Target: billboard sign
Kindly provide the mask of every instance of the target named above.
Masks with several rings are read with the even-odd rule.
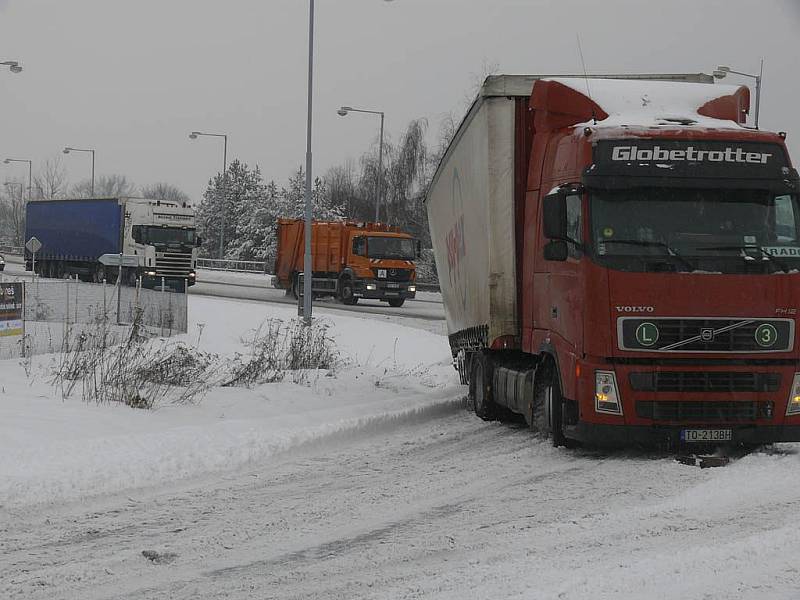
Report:
[[[0,337],[16,336],[20,336],[24,335],[24,283],[2,283],[0,286]]]

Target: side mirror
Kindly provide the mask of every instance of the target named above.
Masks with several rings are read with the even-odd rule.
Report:
[[[568,254],[568,246],[566,242],[562,240],[553,240],[544,245],[544,259],[548,261],[557,261],[562,262],[567,260]]]
[[[196,236],[195,246],[198,247],[202,246],[202,239],[200,236]]]
[[[416,240],[416,257],[417,259],[421,258],[422,250],[421,242],[420,240]]]
[[[566,197],[564,193],[558,192],[544,197],[543,202],[543,228],[545,237],[557,240],[566,238],[567,234],[567,216]]]
[[[140,243],[141,234],[140,236],[141,229],[141,226],[135,225],[131,227],[131,236],[134,242],[139,243]]]

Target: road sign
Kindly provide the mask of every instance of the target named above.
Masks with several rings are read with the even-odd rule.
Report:
[[[34,254],[38,252],[42,247],[42,243],[34,235],[26,242],[25,246],[30,252]]]
[[[103,254],[98,259],[101,264],[108,266],[137,267],[139,264],[137,255],[115,254]]]

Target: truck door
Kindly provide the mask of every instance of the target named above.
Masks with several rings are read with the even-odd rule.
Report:
[[[542,273],[538,274],[540,279],[545,278],[544,286],[547,292],[538,294],[539,306],[536,312],[537,321],[535,327],[544,329],[551,337],[558,337],[557,345],[568,350],[573,357],[582,352],[583,316],[584,303],[583,292],[583,283],[581,278],[584,236],[584,196],[578,191],[567,194],[565,198],[567,221],[567,260],[544,260],[540,262]],[[539,255],[542,256],[542,248],[547,242],[543,235]],[[562,364],[562,369],[568,366]]]

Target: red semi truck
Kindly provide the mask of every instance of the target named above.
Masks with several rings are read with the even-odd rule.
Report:
[[[478,416],[488,420],[509,409],[560,446],[579,441],[599,445],[652,445],[674,447],[695,442],[743,445],[800,440],[800,354],[796,339],[797,312],[800,305],[800,182],[783,143],[786,135],[748,129],[749,93],[747,87],[721,86],[705,75],[589,77],[489,76],[438,167],[426,201],[454,361]]]

